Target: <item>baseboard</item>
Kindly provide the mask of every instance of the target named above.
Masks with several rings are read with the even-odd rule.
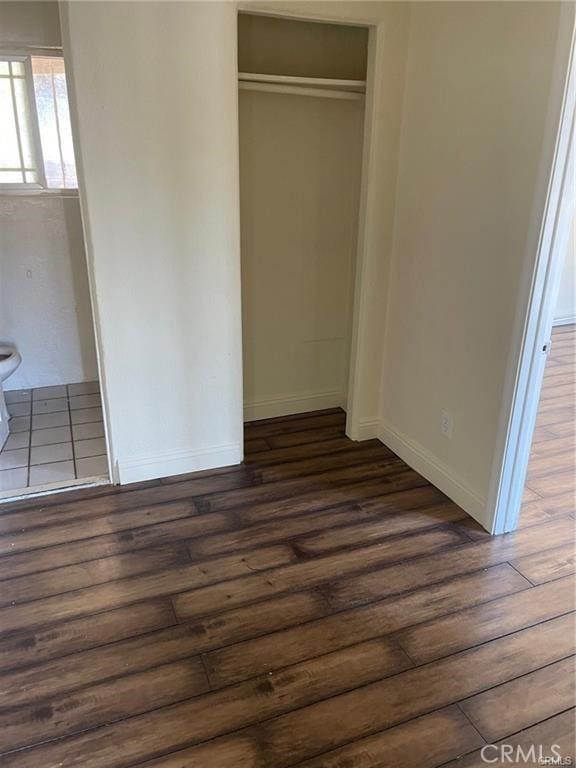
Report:
[[[401,458],[411,467],[428,480],[479,522],[483,526],[485,522],[486,501],[479,496],[461,480],[455,476],[449,468],[433,456],[422,446],[411,440],[388,425],[381,423],[378,430],[378,438]]]
[[[125,484],[226,466],[236,465],[242,462],[243,454],[242,444],[227,444],[199,450],[170,451],[152,455],[117,460],[115,480],[121,484]]]
[[[576,324],[576,315],[567,316],[561,317],[554,319],[553,324],[554,327],[567,325]]]
[[[345,397],[341,392],[331,391],[325,391],[295,395],[281,395],[265,399],[245,402],[244,407],[244,421],[250,421],[271,418],[337,407],[345,407]]]
[[[374,439],[379,437],[379,422],[375,420],[363,420],[355,427],[353,427],[348,435],[349,438],[355,441],[364,441]]]

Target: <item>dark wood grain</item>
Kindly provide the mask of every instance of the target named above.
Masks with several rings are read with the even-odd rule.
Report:
[[[181,590],[174,598],[174,605],[177,615],[182,619],[209,614],[223,604],[232,606],[244,604],[292,590],[303,584],[310,586],[316,585],[347,573],[364,570],[369,567],[417,556],[423,551],[441,550],[462,543],[458,533],[450,529],[439,529],[397,538],[377,544],[283,567],[279,567],[269,574],[255,574],[187,592]]]
[[[384,766],[394,768],[433,768],[454,757],[471,751],[485,742],[458,707],[452,706],[415,719],[366,738],[298,764],[302,768],[379,768]],[[266,768],[257,741],[248,733],[219,738],[208,745],[181,751],[141,765],[146,768],[199,768],[206,766],[213,768]]]
[[[293,628],[269,634],[261,638],[245,642],[207,654],[205,659],[212,684],[219,686],[230,684],[254,675],[271,671],[324,653],[391,633],[403,627],[417,624],[432,617],[452,612],[481,600],[488,600],[499,595],[526,589],[530,584],[506,564],[411,593],[394,599],[347,611]]]
[[[496,743],[495,748],[488,750],[485,756],[492,760],[500,754],[498,750],[503,744],[507,747],[512,748],[514,756],[516,749],[521,749],[524,755],[531,755],[530,750],[536,748],[535,761],[539,761],[540,749],[543,757],[558,758],[552,750],[554,744],[566,760],[571,757],[573,765],[576,757],[576,712],[573,708],[561,714],[550,718],[510,736]],[[443,768],[486,768],[487,762],[483,758],[480,748],[466,756],[448,763]],[[527,765],[538,765],[538,762],[528,762]]]
[[[573,705],[575,696],[575,658],[572,656],[481,693],[461,703],[460,707],[485,739],[491,743],[510,733],[514,733],[564,711]]]
[[[55,624],[49,623],[37,629],[16,633],[0,638],[0,671],[15,670],[21,667],[40,665],[44,662],[53,659],[65,659],[70,655],[89,649],[116,643],[125,639],[159,630],[175,624],[176,620],[169,600],[146,601],[126,607]]]
[[[200,564],[192,564],[151,574],[123,579],[119,587],[116,583],[99,585],[36,601],[32,608],[17,606],[4,609],[0,618],[0,633],[22,629],[53,621],[69,619],[139,601],[180,592],[195,585],[208,584],[231,578],[236,575],[257,572],[294,560],[291,548],[283,545],[277,546],[237,555],[230,555]]]
[[[416,662],[424,663],[462,650],[571,612],[575,610],[575,599],[573,579],[567,578],[546,585],[489,601],[477,606],[471,606],[457,613],[426,622],[399,633],[398,638],[401,645]]]
[[[521,529],[493,539],[450,500],[378,442],[354,443],[344,436],[345,414],[337,409],[247,425],[246,464],[117,488],[103,487],[2,507],[0,532],[0,763],[8,768],[280,768],[299,765],[309,768],[432,768],[466,755],[457,765],[473,765],[486,738],[528,738],[532,731],[551,743],[567,743],[569,728],[561,710],[572,704],[567,658],[574,653],[573,493],[565,479],[574,431],[556,417],[565,412],[568,381],[552,376],[537,445],[537,465],[530,475]]]
[[[576,555],[574,542],[565,545],[550,551],[541,552],[511,561],[514,567],[534,584],[540,584],[566,576],[574,573],[576,565]]]
[[[131,551],[181,542],[232,527],[232,519],[228,514],[215,514],[192,517],[186,517],[164,523],[153,524],[70,542],[24,552],[0,559],[0,579],[7,579],[32,573],[40,573],[68,565],[101,559]],[[91,528],[84,528],[85,535],[93,532]]]

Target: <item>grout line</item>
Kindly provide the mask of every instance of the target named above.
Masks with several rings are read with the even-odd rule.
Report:
[[[67,400],[69,421],[70,435],[70,441],[72,452],[72,457],[74,472],[74,478],[78,480],[78,475],[76,459],[76,455],[73,436],[72,423],[70,401],[69,386],[67,383],[66,388],[66,396]]]
[[[28,436],[28,450],[27,467],[26,484],[26,488],[30,487],[31,461],[32,435],[33,402],[33,389],[30,389],[30,414],[29,416],[30,420]]]

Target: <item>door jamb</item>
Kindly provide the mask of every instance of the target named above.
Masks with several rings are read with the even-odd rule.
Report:
[[[494,510],[489,531],[494,534],[510,532],[518,526],[520,512],[547,354],[549,348],[555,300],[557,295],[562,267],[562,258],[567,245],[574,213],[574,119],[576,99],[575,37],[573,30],[559,125],[539,238],[537,255],[531,278],[531,286],[527,306],[522,309],[520,353],[519,359],[514,358],[510,363],[508,380],[512,394],[510,400],[506,397],[499,430],[499,449],[496,454],[488,500],[487,510]]]

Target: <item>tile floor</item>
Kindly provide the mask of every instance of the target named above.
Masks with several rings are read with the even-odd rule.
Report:
[[[101,403],[98,381],[5,392],[7,407],[10,414],[10,434],[0,454],[0,492],[54,483],[63,483],[77,479],[107,475],[107,464]]]

